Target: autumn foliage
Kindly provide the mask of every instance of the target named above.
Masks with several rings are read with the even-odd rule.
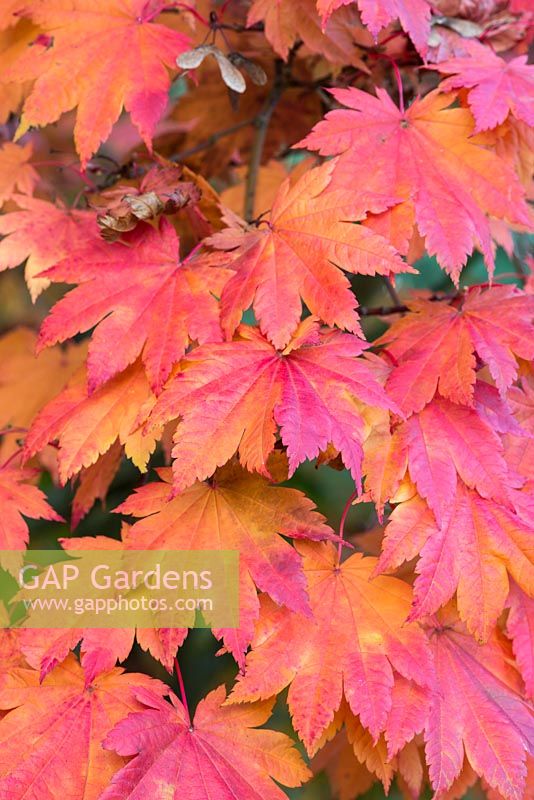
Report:
[[[355,0],[4,0],[0,5],[0,325],[0,582],[10,582],[26,547],[127,550],[236,550],[239,554],[240,627],[211,630],[227,671],[216,672],[194,711],[178,664],[191,638],[187,629],[0,629],[0,800],[277,800],[360,797],[377,783],[409,800],[429,795],[454,800],[473,788],[490,800],[530,800],[534,790],[534,288],[531,267],[534,68],[528,62],[533,6],[519,0]],[[0,621],[7,627],[8,603],[1,594]]]

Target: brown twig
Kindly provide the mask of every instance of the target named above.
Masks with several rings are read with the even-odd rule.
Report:
[[[255,124],[257,117],[253,117],[241,121],[230,127],[222,129],[196,145],[174,155],[169,159],[172,161],[181,162],[195,154],[211,147],[219,140],[231,135],[236,132],[245,127]]]
[[[360,306],[358,310],[359,317],[384,316],[406,313],[410,311],[409,307],[401,302],[399,297],[399,302],[391,306],[382,306],[372,307]],[[437,302],[452,301],[458,298],[460,294],[456,293],[455,294],[437,295],[433,295],[427,299],[433,302]]]
[[[386,277],[387,276],[382,276],[383,281],[388,292],[395,305],[402,305],[402,302],[390,278]]]
[[[250,222],[254,216],[254,209],[258,177],[268,128],[273,113],[285,88],[286,82],[285,65],[281,59],[277,59],[275,69],[275,76],[272,87],[262,110],[254,121],[256,132],[251,152],[246,181],[244,208],[244,218]]]

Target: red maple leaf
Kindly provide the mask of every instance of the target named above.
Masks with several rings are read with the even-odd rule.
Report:
[[[192,339],[202,343],[222,340],[216,295],[220,296],[224,284],[232,274],[229,270],[210,265],[209,258],[179,260],[179,240],[171,223],[162,218],[158,231],[143,222],[122,240],[111,244],[92,240],[46,272],[47,277],[56,281],[80,284],[57,303],[43,323],[38,342],[38,350],[96,326],[89,346],[88,365],[88,386],[91,393],[128,366],[141,354],[152,389],[160,391],[175,362],[181,358]]]
[[[132,714],[116,726],[104,741],[104,747],[125,757],[134,756],[128,765],[115,775],[99,800],[119,800],[163,797],[167,800],[234,800],[286,800],[286,795],[273,781],[292,787],[300,786],[310,775],[291,739],[283,733],[257,728],[265,723],[271,715],[273,700],[238,708],[224,705],[227,690],[221,685],[200,702],[193,719],[175,695],[170,695],[172,706],[153,692],[140,690],[136,699],[145,705],[146,710]]]
[[[524,192],[513,170],[505,161],[472,138],[474,123],[469,109],[449,108],[456,96],[443,94],[437,90],[415,100],[406,111],[399,109],[383,89],[376,88],[377,97],[354,88],[331,90],[334,98],[349,108],[331,111],[298,146],[305,146],[324,155],[339,155],[329,187],[350,189],[375,212],[403,203],[402,210],[397,212],[398,246],[405,253],[415,225],[424,238],[427,252],[435,256],[457,284],[463,264],[476,245],[481,249],[491,272],[494,264],[488,215],[526,226],[530,225],[529,211],[524,201]]]
[[[443,91],[465,87],[469,89],[468,102],[476,121],[476,130],[481,131],[496,127],[504,121],[510,113],[530,126],[534,126],[534,107],[532,100],[534,89],[534,66],[527,64],[527,55],[521,55],[508,61],[494,53],[490,46],[471,47],[469,56],[443,61],[431,67],[442,73],[453,76],[442,82],[441,87]]]
[[[236,341],[219,345],[203,345],[184,358],[181,369],[168,383],[152,411],[149,424],[158,426],[172,419],[181,418],[174,436],[174,484],[177,491],[209,476],[239,450],[241,463],[249,470],[256,470],[268,475],[267,458],[274,448],[277,425],[288,453],[290,476],[302,461],[313,458],[331,442],[341,453],[346,467],[351,470],[355,481],[361,481],[363,423],[354,396],[369,404],[388,409],[392,405],[375,377],[369,364],[356,358],[368,345],[351,334],[320,330],[317,320],[310,317],[302,322],[285,350],[277,352],[255,327],[241,326]]]

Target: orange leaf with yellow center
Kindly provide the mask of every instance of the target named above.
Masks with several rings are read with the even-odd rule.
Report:
[[[118,722],[144,706],[134,697],[137,690],[150,689],[154,696],[161,697],[167,690],[163,684],[142,674],[125,674],[119,668],[100,676],[89,686],[85,686],[85,675],[72,654],[39,684],[39,672],[15,667],[0,683],[0,709],[10,712],[0,721],[0,799],[5,800],[27,800],[31,797],[52,800],[96,800],[125,760],[102,748],[102,741]]]
[[[273,486],[264,477],[249,473],[233,461],[216,472],[210,481],[198,482],[172,499],[171,470],[159,470],[164,482],[150,483],[140,488],[115,510],[122,513],[145,518],[133,524],[128,534],[128,546],[136,549],[187,550],[208,549],[237,550],[240,555],[240,627],[238,631],[221,631],[226,645],[240,663],[253,634],[253,627],[258,615],[259,605],[255,586],[268,593],[275,601],[303,614],[310,614],[305,580],[300,555],[280,537],[305,538],[316,540],[331,538],[335,535],[309,499],[295,489]],[[284,457],[273,456],[269,463],[270,469],[282,473],[278,476],[281,480],[287,472]]]
[[[375,739],[388,728],[388,718],[394,707],[394,693],[400,689],[396,684],[415,683],[423,693],[433,682],[432,664],[425,636],[417,624],[406,624],[411,598],[411,588],[399,580],[388,578],[369,581],[377,560],[354,554],[339,566],[333,544],[297,543],[297,550],[303,556],[313,617],[309,622],[286,608],[276,609],[272,603],[265,603],[251,651],[247,658],[244,674],[240,676],[230,697],[232,702],[247,702],[277,694],[289,685],[288,703],[295,727],[310,753],[315,752],[323,734],[330,725],[344,695],[351,710]],[[415,716],[411,733],[404,733],[405,742],[421,727],[421,719]]]

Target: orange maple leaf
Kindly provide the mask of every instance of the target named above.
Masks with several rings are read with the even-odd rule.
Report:
[[[17,191],[31,196],[40,176],[30,162],[34,148],[30,142],[23,145],[18,145],[11,142],[4,142],[0,148],[0,207],[8,200],[12,198]]]
[[[273,781],[292,787],[301,786],[311,775],[288,736],[280,732],[258,728],[272,715],[273,699],[243,707],[223,706],[227,691],[221,685],[201,701],[192,720],[181,702],[171,693],[171,706],[153,692],[139,691],[136,698],[147,707],[144,711],[131,715],[115,727],[105,740],[104,746],[124,756],[134,756],[133,760],[114,777],[99,800],[122,800],[126,797],[164,798],[168,800],[235,800],[239,798],[250,800],[286,800],[286,795]]]
[[[319,540],[333,538],[334,534],[314,507],[313,503],[297,490],[274,486],[258,474],[250,474],[234,461],[216,471],[210,482],[198,482],[172,499],[171,471],[167,469],[158,471],[164,482],[152,483],[140,488],[115,510],[122,513],[145,518],[133,524],[128,534],[128,546],[134,549],[210,549],[237,550],[240,554],[240,630],[216,631],[239,663],[243,663],[243,654],[251,641],[259,607],[255,585],[279,603],[304,614],[310,613],[300,556],[281,536]],[[274,455],[269,462],[270,471],[281,472],[279,477],[282,481],[288,472],[284,457]],[[216,530],[218,534],[215,541],[212,532]]]
[[[235,225],[213,235],[208,241],[216,248],[231,251],[228,264],[237,272],[225,286],[221,297],[222,324],[227,335],[231,337],[241,320],[242,314],[252,304],[263,333],[281,350],[286,346],[300,320],[303,300],[311,312],[328,324],[359,332],[356,300],[347,278],[341,273],[340,268],[352,273],[370,275],[412,272],[386,240],[353,221],[366,215],[356,196],[346,190],[330,190],[329,186],[335,164],[331,162],[306,173],[292,186],[288,177],[280,187],[265,226],[254,229],[241,229]]]
[[[433,679],[432,663],[423,631],[415,623],[405,624],[411,598],[411,588],[397,579],[385,578],[369,581],[377,560],[355,554],[339,565],[335,549],[331,543],[300,543],[296,546],[304,561],[313,618],[305,622],[301,616],[285,608],[278,608],[266,601],[243,675],[239,676],[230,698],[232,702],[252,701],[278,693],[290,684],[288,702],[294,725],[310,754],[314,754],[344,695],[352,712],[376,740],[383,730],[393,738],[397,735],[393,751],[410,739],[424,724],[424,703],[419,707],[423,714],[414,714],[399,737],[396,724],[388,723],[389,714],[395,714],[394,694],[399,691],[400,707],[404,707],[412,683],[424,699]]]
[[[13,669],[0,680],[0,709],[10,711],[0,722],[0,797],[16,800],[25,800],[31,791],[35,797],[46,797],[50,800],[64,800],[68,797],[80,800],[97,800],[115,772],[124,764],[124,759],[101,748],[102,741],[115,725],[129,714],[144,708],[134,695],[137,690],[150,690],[155,698],[167,693],[167,686],[142,674],[125,674],[119,668],[98,677],[91,685],[86,685],[84,674],[74,656],[70,655],[63,664],[59,666],[40,683],[39,671],[20,668]],[[21,747],[21,741],[31,742],[31,747]]]
[[[5,237],[0,242],[0,270],[11,269],[25,262],[25,278],[33,300],[50,285],[50,280],[40,274],[92,239],[98,242],[98,231],[93,213],[65,207],[59,202],[55,203],[16,194],[12,198],[20,208],[0,217],[0,234]]]
[[[51,45],[34,45],[13,66],[4,79],[18,82],[36,79],[33,88],[25,102],[18,132],[19,137],[31,126],[42,126],[56,121],[65,112],[78,107],[74,136],[77,149],[84,167],[102,142],[106,139],[124,107],[130,114],[144,141],[150,147],[155,128],[167,105],[170,82],[167,67],[175,68],[177,56],[190,46],[186,36],[152,20],[154,16],[145,0],[131,0],[126,4],[119,0],[73,0],[67,3],[62,0],[38,0],[30,5],[31,20],[39,25],[52,41]]]
[[[88,395],[85,371],[79,372],[59,395],[47,404],[37,416],[25,440],[24,453],[26,459],[40,451],[49,443],[57,440],[59,444],[58,456],[60,476],[63,482],[95,463],[99,457],[108,451],[117,440],[125,447],[126,454],[140,470],[145,470],[148,459],[155,447],[155,438],[140,431],[131,432],[140,409],[145,403],[150,407],[155,400],[149,386],[141,364],[137,362],[92,394]]]
[[[32,485],[26,481],[37,478],[39,471],[30,469],[22,469],[12,466],[5,466],[0,468],[0,501],[2,508],[2,513],[0,519],[0,552],[0,564],[3,568],[13,572],[19,568],[22,562],[22,552],[18,555],[10,551],[24,551],[29,541],[29,528],[23,517],[63,522],[63,518],[56,513],[48,503],[44,494],[38,487]]]
[[[59,342],[96,326],[89,346],[88,365],[88,388],[92,393],[141,355],[151,386],[156,392],[160,391],[175,362],[181,358],[192,339],[201,343],[221,341],[222,337],[219,321],[219,306],[216,297],[233,272],[211,264],[221,262],[220,256],[191,257],[179,262],[179,240],[171,223],[161,218],[158,230],[143,222],[121,240],[110,245],[90,238],[76,250],[71,249],[67,258],[46,271],[46,277],[55,281],[80,284],[57,303],[42,325],[37,349]]]

